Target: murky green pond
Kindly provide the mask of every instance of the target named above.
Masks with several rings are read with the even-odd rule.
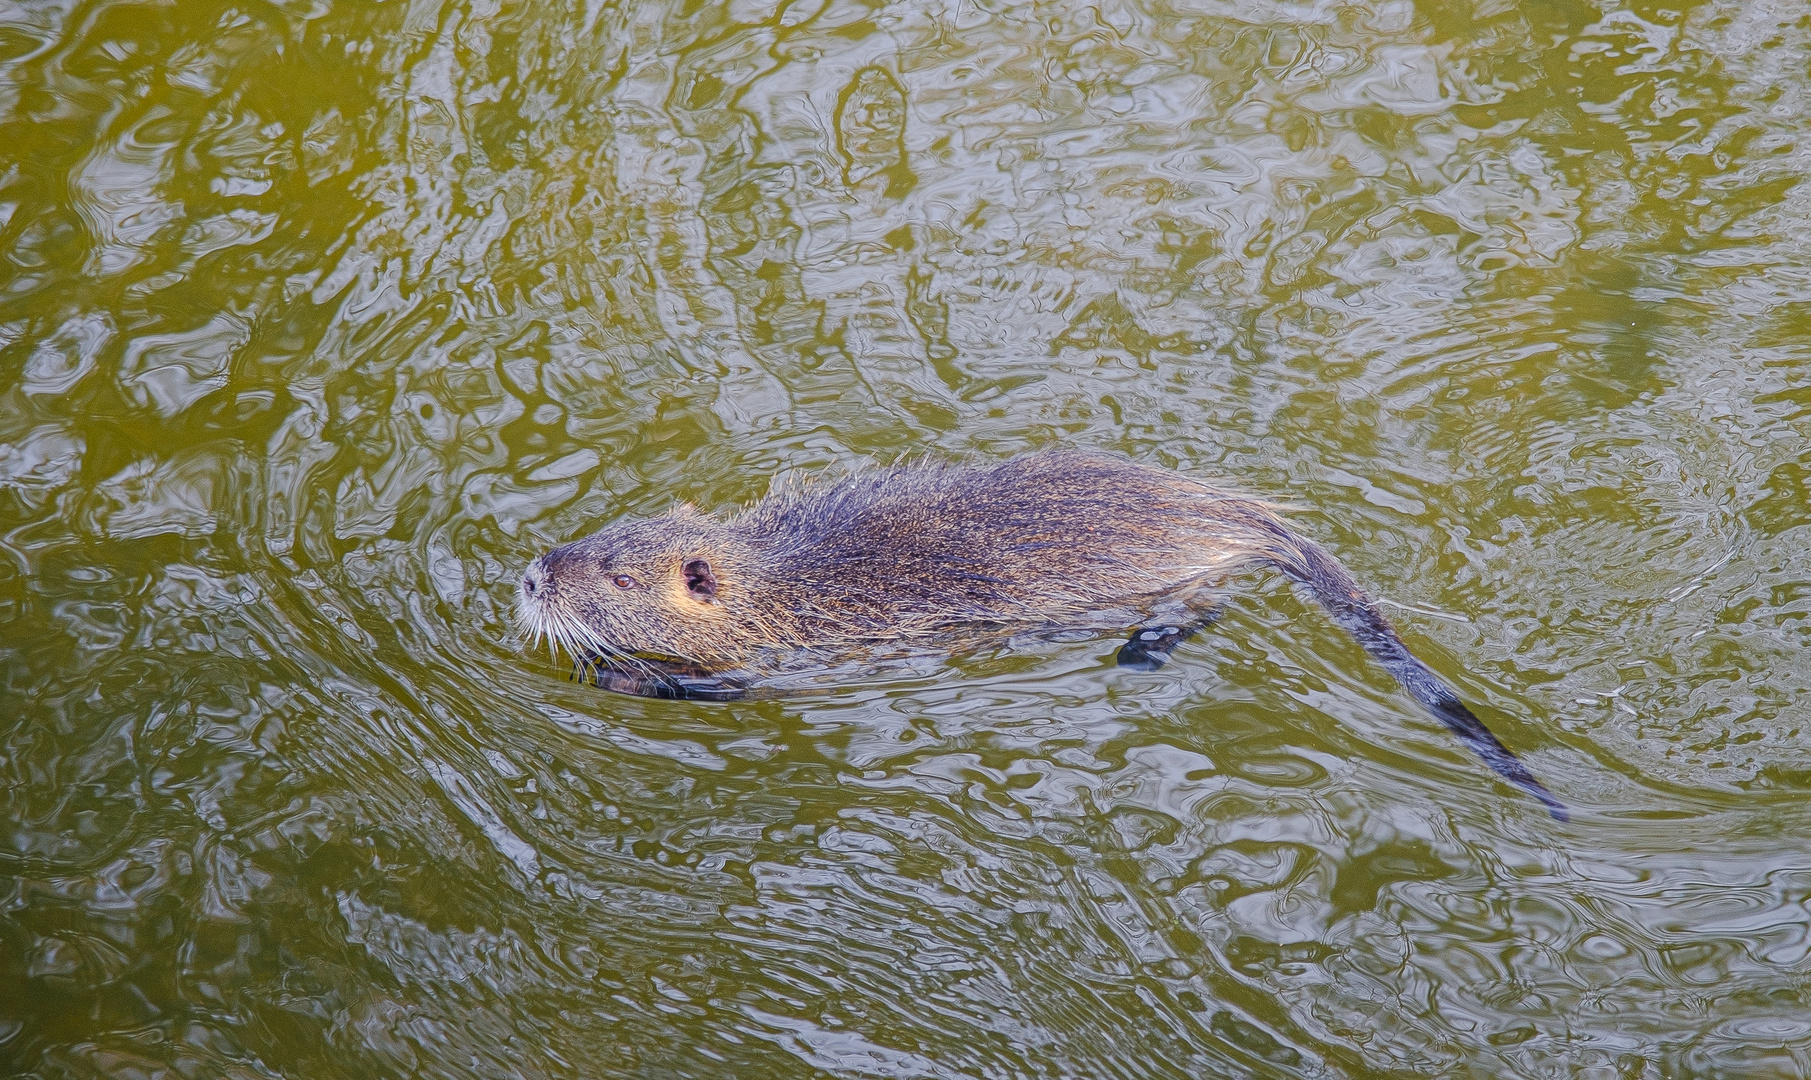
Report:
[[[1811,1059],[1811,11],[1801,1],[1113,0],[1104,3],[508,0],[12,2],[0,16],[0,1074],[40,1077],[1807,1077]],[[869,676],[826,696],[725,704],[633,700],[578,683],[512,626],[515,580],[534,554],[621,514],[752,501],[779,475],[931,455],[996,459],[1052,445],[1096,447],[1214,477],[1280,502],[1390,604],[1405,634],[1575,811],[1566,824],[1494,777],[1284,582],[1255,575],[1224,620],[1155,674],[1115,669],[1111,637],[1035,642]]]

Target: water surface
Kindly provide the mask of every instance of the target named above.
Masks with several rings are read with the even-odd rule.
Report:
[[[180,2],[0,6],[0,1061],[32,1077],[1798,1077],[1811,1074],[1811,566],[1810,22],[1800,2],[862,3]],[[1390,603],[1404,633],[1575,811],[1567,824],[1493,777],[1308,603],[1262,575],[1162,672],[1115,670],[1110,638],[1041,641],[913,667],[808,699],[722,704],[630,700],[575,683],[511,625],[515,579],[534,554],[622,514],[746,503],[778,476],[930,455],[992,459],[1049,446],[1091,446],[1218,478],[1277,501]]]

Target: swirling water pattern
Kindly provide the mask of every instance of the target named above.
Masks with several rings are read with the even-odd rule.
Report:
[[[0,1060],[21,1076],[1796,1077],[1811,1075],[1811,724],[1807,724],[1810,482],[1810,22],[1797,2],[970,2],[119,2],[0,7],[0,606],[7,710],[0,720]],[[516,575],[535,552],[619,514],[756,499],[772,475],[928,454],[998,456],[1046,445],[1093,445],[1238,482],[1282,502],[1399,610],[1405,632],[1576,810],[1565,825],[1494,781],[1306,603],[1264,579],[1161,673],[1114,671],[1109,640],[1039,641],[862,679],[838,694],[720,706],[608,697],[524,649],[508,618]]]

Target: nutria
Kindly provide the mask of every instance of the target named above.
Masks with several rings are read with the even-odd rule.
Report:
[[[924,464],[861,472],[821,485],[785,486],[725,521],[683,505],[655,519],[623,521],[539,556],[522,576],[519,610],[526,633],[564,647],[611,688],[655,696],[734,697],[739,683],[717,677],[782,650],[866,647],[949,634],[973,626],[1062,626],[1114,608],[1132,612],[1120,626],[1164,610],[1173,613],[1136,627],[1117,655],[1122,666],[1152,669],[1216,614],[1209,590],[1237,570],[1258,563],[1277,568],[1299,583],[1418,700],[1502,776],[1532,794],[1563,820],[1566,809],[1406,645],[1345,568],[1318,545],[1291,532],[1270,505],[1167,470],[1092,452],[1043,452],[991,465]]]

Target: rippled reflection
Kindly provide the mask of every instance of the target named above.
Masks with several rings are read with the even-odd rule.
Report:
[[[20,4],[0,11],[0,597],[8,720],[0,721],[0,973],[0,1055],[24,1075],[1055,1076],[1801,1076],[1811,1072],[1807,668],[1811,288],[1805,250],[1809,26],[1795,3],[933,4],[185,3]],[[723,705],[628,700],[569,682],[511,628],[514,580],[533,554],[618,514],[751,501],[778,474],[928,453],[995,457],[1046,445],[1091,445],[1238,482],[1278,501],[1394,604],[1406,633],[1577,812],[1560,826],[1481,770],[1309,605],[1262,579],[1162,673],[1114,670],[1111,639],[1028,642],[861,677],[829,696]]]

